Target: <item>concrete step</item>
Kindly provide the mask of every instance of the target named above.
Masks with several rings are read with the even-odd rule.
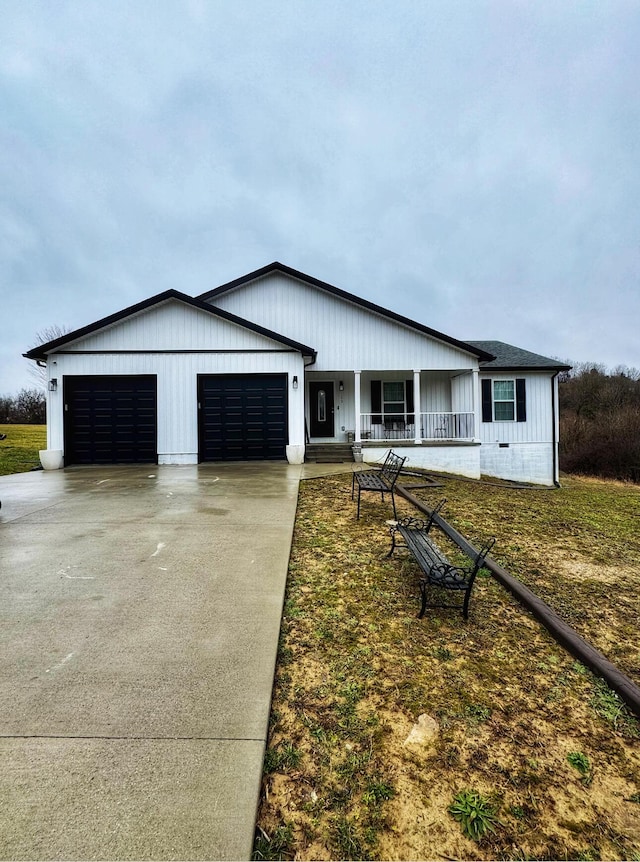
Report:
[[[350,444],[340,444],[322,443],[320,444],[307,444],[305,454],[305,460],[309,462],[324,463],[336,463],[353,462],[353,454]]]

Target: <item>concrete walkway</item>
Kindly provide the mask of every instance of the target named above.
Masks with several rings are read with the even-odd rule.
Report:
[[[191,467],[111,467],[32,473],[0,478],[0,763],[0,858],[14,859],[250,859],[283,598],[301,467],[261,463]]]

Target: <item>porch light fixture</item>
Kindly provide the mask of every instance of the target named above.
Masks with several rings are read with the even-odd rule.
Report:
[[[49,380],[48,387],[49,391],[56,392],[58,383],[57,378],[52,378]]]
[[[294,375],[292,379],[292,386],[294,390],[297,389],[298,389],[298,376],[296,375]]]
[[[339,391],[344,391],[344,384],[342,380],[340,380],[339,383]]]

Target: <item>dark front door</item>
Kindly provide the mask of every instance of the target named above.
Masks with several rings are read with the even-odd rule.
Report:
[[[285,458],[288,432],[287,375],[222,375],[222,376],[199,376],[199,461],[262,460],[280,460]]]
[[[310,382],[309,387],[310,411],[310,437],[333,437],[335,433],[334,422],[334,385],[332,381],[326,382]]]

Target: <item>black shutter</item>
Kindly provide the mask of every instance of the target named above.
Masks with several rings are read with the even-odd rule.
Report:
[[[415,423],[414,406],[414,383],[413,379],[406,380],[406,403],[407,417],[406,422],[411,425]]]
[[[493,417],[492,414],[492,380],[483,379],[481,382],[482,394],[482,422],[492,422]]]
[[[371,405],[372,419],[371,418],[372,425],[378,425],[382,424],[382,380],[371,380]]]
[[[526,422],[526,382],[524,378],[518,378],[516,381],[516,416],[518,422]]]

